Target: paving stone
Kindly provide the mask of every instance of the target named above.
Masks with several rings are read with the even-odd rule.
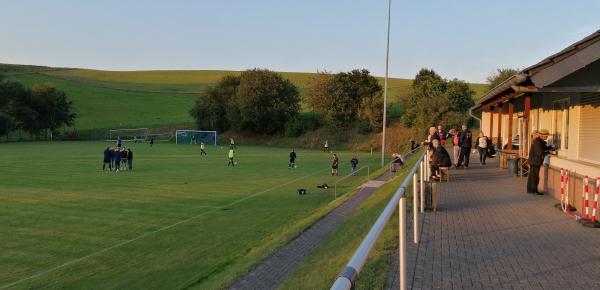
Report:
[[[475,163],[469,170],[452,170],[452,182],[441,184],[440,210],[423,214],[421,223],[422,229],[421,242],[417,247],[408,247],[408,287],[414,289],[430,289],[434,288],[457,289],[600,289],[600,229],[584,228],[570,217],[555,209],[556,200],[548,196],[529,195],[525,193],[526,179],[510,176],[505,171],[498,168],[494,161],[485,166]],[[391,273],[386,289],[398,289],[397,266]]]

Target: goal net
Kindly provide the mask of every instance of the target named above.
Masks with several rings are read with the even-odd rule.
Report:
[[[177,130],[175,135],[176,139],[176,144],[199,144],[202,142],[205,144],[217,145],[217,131],[209,131],[187,130]]]
[[[119,138],[124,141],[143,141],[147,139],[148,133],[148,128],[136,128],[134,129],[113,129],[109,130],[108,135],[108,141],[115,141],[119,139]]]
[[[171,132],[167,133],[150,133],[147,135],[147,139],[146,141],[152,140],[155,142],[161,142],[159,141],[167,142],[172,140],[173,138],[173,133]]]

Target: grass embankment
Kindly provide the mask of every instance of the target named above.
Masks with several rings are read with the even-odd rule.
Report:
[[[411,167],[415,164],[418,154],[412,157],[397,178],[381,187],[374,193],[334,232],[330,238],[317,248],[315,252],[304,261],[282,286],[281,289],[329,289],[337,276],[347,263],[358,246],[406,176]],[[386,282],[390,268],[391,256],[397,243],[397,231],[398,225],[397,218],[393,218],[380,237],[365,266],[359,276],[357,289],[382,289]]]
[[[107,144],[100,142],[65,142],[43,143],[0,143],[0,151],[8,153],[0,155],[0,176],[0,231],[0,263],[0,288],[39,273],[44,273],[17,284],[16,288],[54,287],[88,289],[101,288],[135,288],[154,289],[181,288],[216,289],[227,285],[301,231],[332,208],[333,192],[318,190],[315,185],[323,183],[333,184],[338,178],[329,176],[329,154],[317,151],[298,150],[298,169],[287,170],[288,149],[242,146],[237,151],[239,162],[235,168],[227,167],[225,148],[207,146],[208,156],[199,157],[199,147],[189,145],[159,144],[152,148],[145,144],[128,144],[134,151],[134,172],[101,172],[102,151]],[[351,192],[366,176],[346,179],[338,188],[338,193]],[[349,160],[354,153],[339,152],[341,159],[340,176],[349,173]],[[362,165],[376,166],[378,159],[371,160],[365,155],[358,155]],[[297,196],[297,188],[308,188],[308,195]]]

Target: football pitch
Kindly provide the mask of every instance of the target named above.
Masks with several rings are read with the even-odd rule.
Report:
[[[334,191],[315,188],[320,183],[331,185],[350,172],[351,152],[340,152],[340,177],[330,177],[330,154],[318,151],[298,150],[297,169],[287,169],[290,148],[276,148],[241,146],[236,149],[237,167],[227,167],[227,147],[207,146],[208,156],[199,156],[199,146],[160,143],[151,148],[146,144],[124,144],[134,152],[133,172],[102,172],[102,152],[108,144],[104,142],[0,143],[0,285],[0,289],[49,288],[95,289],[99,288],[156,289],[212,289],[226,286],[247,269],[297,234],[331,207]],[[366,170],[338,184],[338,195],[352,191],[365,179]],[[372,173],[380,161],[374,156],[359,152],[359,167],[369,165]],[[300,188],[307,188],[307,195],[299,196],[296,192]]]

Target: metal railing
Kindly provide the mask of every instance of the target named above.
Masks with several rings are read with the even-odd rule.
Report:
[[[364,169],[365,167],[367,170],[367,178],[371,177],[370,176],[370,167],[368,166],[362,166],[362,167],[347,175],[341,178],[334,183],[334,199],[337,199],[337,184],[342,181],[352,176],[355,176],[356,173]]]
[[[427,150],[420,154],[418,159],[404,180],[373,225],[359,246],[346,266],[337,278],[331,288],[336,290],[341,289],[351,289],[364,265],[370,253],[385,227],[391,218],[397,206],[399,215],[399,261],[400,289],[406,289],[407,285],[406,272],[406,201],[405,192],[410,183],[413,182],[413,215],[414,243],[419,244],[419,200],[420,202],[420,212],[423,213],[424,209],[424,187],[423,183],[428,179],[429,171]],[[417,181],[417,174],[419,175],[420,187]],[[417,194],[420,189],[420,195]]]

